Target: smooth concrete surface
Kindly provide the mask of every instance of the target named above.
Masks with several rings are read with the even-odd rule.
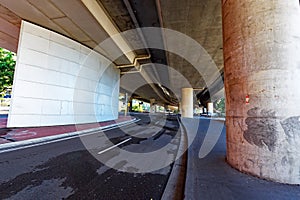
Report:
[[[194,94],[193,92],[193,88],[182,88],[181,97],[182,95],[181,103],[182,117],[187,118],[193,118],[193,104],[194,106],[193,98]]]
[[[13,52],[17,52],[18,41],[21,22],[21,18],[12,12],[8,9],[1,5],[0,6],[0,47],[4,48]]]
[[[150,113],[156,113],[156,108],[155,99],[150,99]]]
[[[199,127],[195,139],[188,143],[192,143],[188,150],[188,157],[187,172],[185,186],[185,200],[241,200],[239,199],[247,200],[259,199],[268,200],[295,200],[300,199],[300,186],[290,185],[272,182],[257,178],[253,176],[239,172],[239,171],[231,167],[226,161],[226,134],[224,122],[214,120],[215,127],[224,126],[220,137],[211,152],[205,157],[201,159],[199,157],[199,152],[202,146],[211,121],[210,119],[200,119]],[[218,135],[218,131],[212,131],[211,134]],[[193,136],[189,136],[189,138],[193,138]],[[214,129],[219,131],[219,128]]]
[[[180,119],[179,118],[181,136],[180,137],[180,142],[177,153],[176,159],[173,165],[172,171],[171,172],[163,194],[161,198],[161,200],[171,200],[169,199],[176,200],[180,200],[183,198],[184,194],[184,190],[186,174],[187,160],[187,154],[186,152],[188,143],[186,130],[184,127],[184,125]]]
[[[277,0],[273,1],[265,0],[258,1],[252,0],[239,1],[231,0],[223,1],[223,20],[225,75],[226,105],[227,145],[227,158],[229,163],[238,170],[271,180],[292,184],[300,184],[300,155],[299,151],[300,141],[300,107],[296,105],[300,100],[300,92],[299,88],[300,82],[300,56],[300,28],[299,23],[300,9],[298,0],[283,1]],[[245,99],[249,98],[249,102]]]
[[[8,121],[8,127],[48,126],[55,125],[86,123],[91,123],[116,119],[118,115],[119,75],[119,70],[114,67],[105,57],[70,39],[58,34],[24,21],[22,23],[14,81],[12,101]]]
[[[161,10],[161,26],[170,29],[183,33],[191,37],[205,49],[219,69],[223,69],[222,30],[221,0],[191,0],[187,1],[179,0],[156,0],[158,6]],[[177,77],[175,72],[177,71],[184,75],[189,81],[191,86],[195,88],[206,87],[209,79],[215,80],[218,76],[218,75],[211,66],[211,61],[207,62],[207,60],[201,58],[202,52],[194,51],[194,48],[189,48],[186,41],[174,41],[174,43],[178,43],[181,50],[186,49],[190,55],[193,55],[194,59],[199,59],[198,64],[193,66],[187,61],[185,57],[180,57],[167,51],[168,65],[177,70],[169,73],[171,77]],[[170,79],[172,88],[183,88],[183,82],[175,78]],[[199,74],[194,68],[199,68],[202,74]],[[175,44],[169,44],[168,39],[166,40],[167,46],[173,45]],[[196,91],[197,93],[201,91]]]
[[[207,103],[207,109],[208,113],[212,114],[213,112],[214,114],[214,109],[213,104],[214,103],[211,102]]]

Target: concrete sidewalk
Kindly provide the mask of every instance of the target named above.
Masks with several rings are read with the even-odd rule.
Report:
[[[217,129],[221,127],[221,135],[211,152],[206,157],[199,159],[199,151],[203,143],[205,137],[211,120],[200,120],[200,124],[196,136],[188,150],[188,159],[185,189],[185,199],[192,200],[197,200],[201,199],[208,200],[215,199],[217,200],[224,199],[228,200],[233,199],[271,199],[269,200],[282,199],[291,200],[296,199],[300,199],[300,186],[287,185],[264,180],[248,175],[242,173],[234,169],[227,164],[225,160],[226,154],[226,138],[224,122],[219,121],[213,126]],[[218,136],[217,131],[209,133]],[[209,143],[213,143],[215,141],[205,141]]]
[[[88,130],[98,128],[103,128],[112,126],[116,126],[121,123],[125,123],[129,121],[133,120],[133,118],[129,116],[125,117],[121,116],[116,120],[109,121],[97,123],[84,124],[76,125],[51,126],[45,127],[41,127],[19,128],[6,128],[6,126],[7,118],[2,115],[0,118],[0,146],[2,145],[1,144],[18,142],[19,141],[29,140],[33,139],[49,137],[62,135],[67,133],[71,133],[75,132]]]

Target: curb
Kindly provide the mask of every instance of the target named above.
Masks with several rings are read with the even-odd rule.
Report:
[[[212,118],[212,120],[220,121],[224,121],[225,123],[226,119],[227,118],[223,118],[219,117],[220,118]]]
[[[180,125],[181,129],[181,135],[180,144],[177,153],[176,158],[181,154],[182,156],[174,162],[173,167],[163,194],[161,198],[161,200],[179,200],[183,199],[184,195],[185,182],[187,165],[187,135],[186,130],[181,122],[180,117],[179,120],[178,118]]]
[[[56,135],[37,138],[27,140],[8,143],[2,144],[0,146],[0,154],[3,153],[17,150],[21,149],[28,148],[45,144],[62,141],[66,140],[71,139],[85,135],[92,134],[97,131],[105,131],[113,129],[121,126],[125,126],[141,120],[139,119],[134,118],[134,119],[110,125],[89,129],[73,132]]]
[[[199,118],[201,121],[201,119],[204,120],[211,120],[222,121],[226,121],[226,118],[220,117],[212,117],[208,118]],[[197,119],[198,119],[198,118],[197,117]]]

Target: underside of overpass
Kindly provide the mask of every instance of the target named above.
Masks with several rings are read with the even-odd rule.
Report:
[[[39,119],[42,126],[44,122],[55,123],[55,110],[47,111],[47,99],[39,86],[40,94],[33,93],[30,97],[17,91],[24,91],[24,82],[32,84],[31,78],[21,77],[21,72],[24,66],[43,68],[45,74],[50,74],[52,63],[59,58],[60,63],[69,62],[67,70],[62,68],[67,64],[62,64],[58,70],[60,79],[65,80],[61,74],[76,76],[75,84],[62,86],[65,88],[78,89],[81,91],[70,95],[77,104],[78,122],[88,122],[95,119],[84,120],[89,116],[84,110],[93,109],[86,105],[94,104],[81,97],[93,94],[93,87],[98,88],[95,99],[106,98],[112,102],[119,90],[126,92],[135,97],[148,100],[153,99],[159,104],[178,105],[184,99],[182,110],[192,110],[190,100],[195,96],[193,104],[200,102],[204,105],[223,96],[225,87],[226,93],[227,159],[230,164],[239,170],[272,180],[293,184],[300,183],[299,134],[300,130],[299,120],[300,112],[298,107],[294,106],[300,97],[297,86],[299,82],[299,65],[300,33],[297,22],[299,18],[299,1],[293,0],[284,3],[280,0],[270,1],[247,0],[242,2],[231,0],[149,0],[145,1],[133,0],[24,0],[20,1],[0,0],[0,46],[18,53],[17,77],[13,107],[10,114],[16,114],[22,105],[17,103],[26,99],[39,99],[42,108],[36,112],[46,113],[48,117]],[[57,113],[69,113],[71,100],[60,98],[52,99],[53,107],[58,106]],[[46,56],[47,63],[28,61],[33,50]],[[106,104],[95,104],[100,114],[95,120],[103,120],[100,116],[115,117],[113,112],[106,114]],[[54,84],[59,80],[48,80],[42,87],[63,87]],[[64,46],[75,51],[74,54],[62,57]],[[32,44],[35,40],[29,38],[42,39],[45,48]],[[90,67],[95,68],[97,73],[105,76],[93,76],[95,72],[87,72]],[[94,82],[78,82],[78,77],[82,80],[88,80],[90,76]],[[112,95],[104,94],[103,90],[114,91]],[[79,70],[79,75],[74,72],[70,63],[75,63],[74,71]],[[100,60],[101,66],[89,64]],[[68,91],[61,89],[61,93],[53,94],[60,96]],[[111,67],[110,71],[102,67],[106,64]],[[91,85],[92,91],[86,90],[85,86]]]
[[[142,31],[136,33],[135,39],[134,43],[139,43],[145,49],[132,49],[132,40],[128,48],[132,50],[134,55],[121,56],[120,58],[115,58],[108,52],[112,50],[118,53],[123,51],[119,44],[111,43],[109,49],[100,44],[112,35],[133,29],[145,27],[160,27],[174,30],[185,34],[193,39],[201,45],[213,60],[222,75],[223,64],[222,43],[221,5],[219,0],[207,1],[157,1],[153,0],[149,1],[133,1],[129,0],[111,1],[91,1],[69,0],[65,1],[47,0],[43,1],[27,0],[18,2],[8,1],[1,1],[1,8],[3,12],[1,23],[1,33],[2,35],[1,46],[8,49],[16,52],[18,45],[18,39],[21,19],[28,21],[59,33],[71,38],[111,59],[118,66],[128,65],[133,64],[135,58],[151,56],[150,59],[139,60],[137,65],[146,65],[148,75],[151,81],[160,82],[162,86],[153,86],[145,85],[138,90],[134,91],[134,95],[146,99],[154,98],[162,104],[168,104],[177,105],[180,100],[173,93],[180,90],[182,87],[186,87],[183,82],[175,78],[174,74],[170,74],[169,70],[155,65],[164,65],[176,70],[185,77],[193,88],[203,88],[203,90],[195,90],[198,99],[201,100],[203,105],[210,101],[210,95],[218,95],[213,99],[217,99],[223,96],[223,84],[217,71],[210,79],[218,83],[211,90],[214,94],[207,92],[208,83],[189,61],[171,52],[165,52],[167,44],[162,34],[156,36],[156,42],[161,43],[163,49],[155,49],[147,48],[149,40]],[[133,66],[121,68],[121,74],[138,66]],[[101,15],[101,9],[107,16],[107,22],[101,22],[105,17]],[[169,91],[166,95],[165,90]],[[183,41],[176,41],[179,43]]]

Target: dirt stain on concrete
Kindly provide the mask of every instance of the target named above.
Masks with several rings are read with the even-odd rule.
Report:
[[[248,116],[245,122],[247,125],[247,129],[243,134],[244,137],[247,142],[253,145],[255,145],[261,148],[265,147],[266,146],[267,147],[269,151],[274,151],[276,142],[278,138],[278,129],[277,131],[278,124],[275,116],[276,112],[272,110],[266,110],[264,109],[260,110],[260,109],[256,107],[251,109],[247,112]]]
[[[294,117],[290,117],[280,122],[283,129],[284,129],[284,133],[289,137],[294,138],[294,136],[300,133],[300,116],[292,116]]]

